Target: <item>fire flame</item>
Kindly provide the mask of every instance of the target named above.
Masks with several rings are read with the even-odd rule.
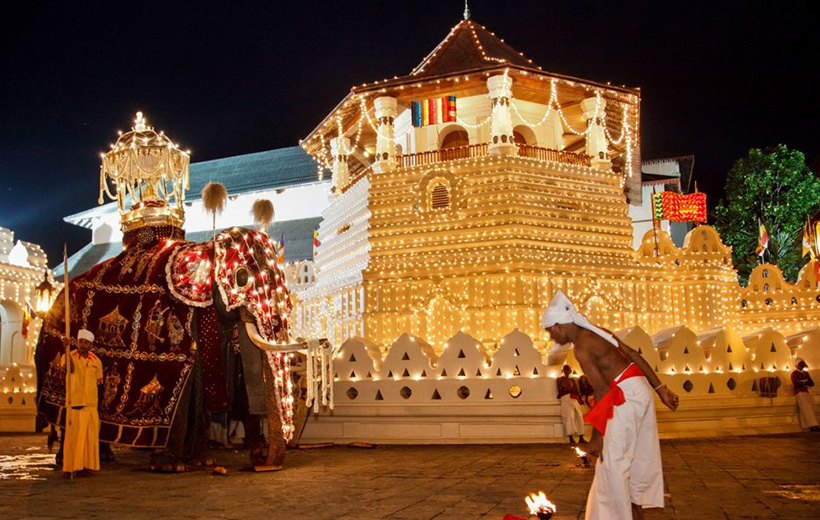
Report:
[[[547,513],[556,513],[556,506],[551,502],[547,498],[543,491],[539,491],[537,494],[533,493],[524,498],[530,514],[535,515]]]
[[[582,450],[578,447],[577,446],[573,448],[579,457],[583,457],[587,456],[587,453]]]

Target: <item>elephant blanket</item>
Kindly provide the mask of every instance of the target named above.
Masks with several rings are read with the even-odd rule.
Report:
[[[133,244],[118,256],[100,264],[70,282],[71,345],[76,347],[76,332],[83,327],[95,333],[93,352],[103,361],[105,379],[99,406],[101,424],[100,441],[132,446],[161,448],[166,445],[179,400],[198,355],[206,382],[213,395],[205,395],[211,412],[227,406],[227,396],[218,381],[207,382],[208,374],[220,376],[216,313],[210,302],[210,282],[203,289],[202,305],[193,306],[172,295],[167,282],[175,254],[199,248],[195,254],[207,272],[213,258],[213,246],[174,240],[163,240],[151,245]],[[36,355],[40,387],[39,409],[53,425],[64,421],[64,376],[56,365],[64,348],[64,297],[61,293],[45,319]]]

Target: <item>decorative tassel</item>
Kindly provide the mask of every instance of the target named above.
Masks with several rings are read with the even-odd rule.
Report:
[[[221,183],[215,182],[209,182],[201,192],[202,201],[206,211],[211,212],[213,216],[213,227],[214,237],[215,239],[216,218],[217,214],[221,214],[228,196],[226,188]]]
[[[252,206],[251,214],[253,215],[254,221],[259,227],[263,231],[267,232],[268,227],[274,218],[274,207],[271,201],[267,199],[257,199]]]

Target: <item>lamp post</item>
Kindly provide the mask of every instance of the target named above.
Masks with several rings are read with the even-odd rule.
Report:
[[[49,281],[48,270],[47,268],[44,272],[44,279],[35,289],[35,311],[39,317],[44,318],[50,309],[53,299],[55,291],[55,286]]]

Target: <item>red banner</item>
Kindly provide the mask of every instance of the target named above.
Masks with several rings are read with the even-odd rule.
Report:
[[[697,222],[701,223],[706,222],[707,218],[706,213],[706,194],[701,192],[685,195],[669,191],[653,194],[653,206],[654,218],[659,219],[680,222]]]

